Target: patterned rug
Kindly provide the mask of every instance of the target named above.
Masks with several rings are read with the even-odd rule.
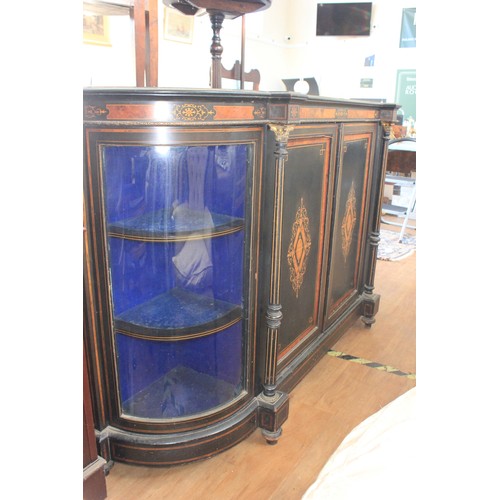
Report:
[[[381,260],[394,261],[400,260],[409,256],[416,250],[416,237],[405,235],[401,243],[399,241],[399,231],[392,231],[381,229],[380,232],[380,242],[378,247],[377,258]]]

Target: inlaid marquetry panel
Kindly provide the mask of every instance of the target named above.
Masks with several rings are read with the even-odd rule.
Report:
[[[96,119],[110,121],[141,121],[145,120],[153,122],[190,123],[222,122],[237,121],[250,121],[263,120],[267,118],[267,110],[265,105],[259,104],[208,104],[192,102],[180,103],[162,101],[148,104],[132,103],[125,104],[111,103],[100,106],[85,106],[84,111],[84,119],[92,120]]]
[[[344,261],[347,262],[350,252],[353,239],[353,234],[357,220],[356,201],[356,192],[354,186],[354,181],[353,181],[348,195],[341,227],[342,247],[342,252],[344,257]]]
[[[363,222],[365,218],[364,214],[367,209],[367,187],[370,165],[372,161],[372,148],[373,132],[346,134],[342,145],[336,197],[336,203],[334,209],[334,225],[331,243],[331,257],[327,298],[327,320],[333,320],[336,312],[340,310],[357,292],[360,270],[361,254],[363,250]]]
[[[291,139],[288,144],[288,158],[285,164],[284,175],[284,192],[282,238],[282,265],[280,289],[283,317],[279,339],[279,359],[288,356],[298,344],[316,331],[319,325],[320,293],[320,282],[322,265],[328,181],[328,166],[330,159],[331,139],[323,137]]]
[[[160,100],[153,102],[146,103],[132,102],[111,102],[84,106],[84,120],[120,121],[143,121],[177,123],[201,123],[239,121],[257,121],[268,120],[313,122],[363,120],[374,120],[385,119],[389,121],[394,118],[391,110],[359,108],[350,108],[342,106],[330,106],[326,107],[285,103],[276,103],[268,104],[256,102],[214,102],[208,103],[192,101]]]
[[[290,276],[290,281],[297,298],[303,282],[305,272],[307,268],[307,263],[311,245],[311,240],[309,228],[309,219],[307,210],[303,203],[303,198],[301,198],[301,202],[296,214],[296,218],[292,228],[292,236],[288,250],[288,261]]]

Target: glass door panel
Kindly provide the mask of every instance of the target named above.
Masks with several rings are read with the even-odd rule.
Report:
[[[242,390],[242,320],[212,335],[175,342],[161,342],[141,339],[118,333],[116,339],[122,409],[124,414],[142,418],[161,419],[183,417],[209,410],[238,397]]]
[[[110,145],[101,146],[108,258],[110,271],[112,305],[122,413],[141,418],[171,418],[188,416],[229,402],[243,391],[243,330],[245,235],[245,209],[247,175],[253,164],[253,146],[246,144],[198,146]]]

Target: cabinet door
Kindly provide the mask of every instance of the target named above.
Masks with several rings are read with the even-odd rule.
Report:
[[[283,315],[279,338],[278,355],[280,371],[310,342],[321,329],[324,298],[322,287],[325,254],[324,247],[328,201],[329,177],[332,154],[335,150],[336,130],[331,127],[324,130],[321,136],[314,136],[312,129],[305,127],[296,129],[287,146],[288,154],[284,169],[284,187],[280,292]],[[321,129],[317,127],[317,135]]]
[[[335,191],[335,201],[333,217],[333,228],[330,249],[330,258],[329,275],[327,291],[325,328],[332,324],[351,304],[360,291],[362,276],[362,265],[364,252],[368,210],[369,204],[369,187],[374,158],[374,149],[376,129],[376,125],[345,125],[339,146],[339,153],[338,172]]]
[[[171,128],[154,127],[144,129],[88,130],[90,208],[97,260],[101,264],[100,279],[95,283],[108,321],[101,333],[110,378],[113,425],[138,428],[180,431],[206,425],[214,415],[228,414],[253,391],[254,318],[244,311],[253,310],[254,284],[248,278],[254,275],[256,239],[256,211],[260,177],[258,165],[262,131],[258,129],[183,130]]]

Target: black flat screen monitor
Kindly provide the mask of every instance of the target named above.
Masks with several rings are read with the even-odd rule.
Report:
[[[317,6],[317,17],[316,36],[369,36],[371,19],[372,3],[319,3]]]

